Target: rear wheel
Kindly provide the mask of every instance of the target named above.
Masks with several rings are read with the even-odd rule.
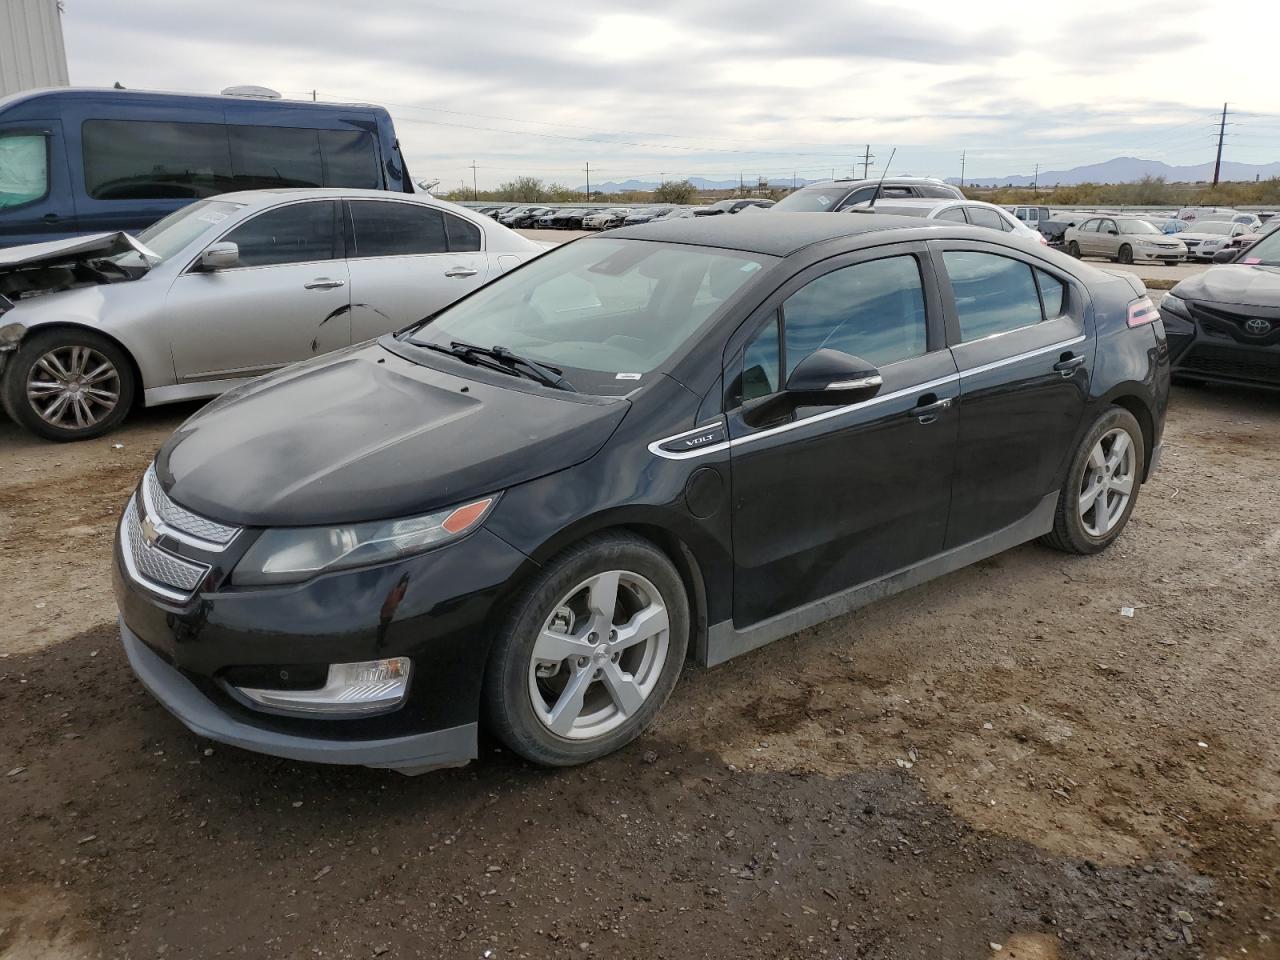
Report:
[[[1081,251],[1077,242],[1073,240],[1068,242],[1067,247],[1067,251],[1069,255],[1077,259],[1081,258]]]
[[[1113,407],[1101,415],[1084,437],[1074,456],[1058,501],[1053,530],[1041,540],[1049,546],[1071,553],[1090,554],[1103,550],[1118,538],[1132,513],[1145,467],[1145,448],[1139,424],[1132,414],[1120,407]]]
[[[1122,264],[1133,264],[1133,255],[1132,246],[1125,244],[1119,248],[1119,262]]]
[[[123,351],[109,339],[88,330],[67,328],[35,333],[25,339],[8,364],[0,391],[6,412],[20,424],[41,437],[59,442],[95,438],[115,428],[125,418],[133,401],[136,385],[132,367]]]
[[[567,766],[587,762],[613,752],[638,736],[653,720],[675,686],[685,658],[689,632],[688,600],[680,576],[665,555],[647,540],[619,532],[589,539],[553,559],[515,601],[508,619],[496,639],[485,677],[484,706],[492,732],[516,753],[533,762],[549,766]]]

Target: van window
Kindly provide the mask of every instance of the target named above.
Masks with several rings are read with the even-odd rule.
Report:
[[[120,120],[88,120],[82,128],[86,190],[94,199],[197,199],[232,190],[324,186],[378,188],[382,185],[373,135],[365,131],[335,131],[267,126]]]
[[[85,185],[89,196],[95,199],[199,199],[232,189],[231,164],[225,125],[217,124],[106,120],[87,120],[82,127]]]
[[[48,153],[46,139],[42,134],[14,134],[0,135],[0,209],[21,206],[43,198],[48,192]]]

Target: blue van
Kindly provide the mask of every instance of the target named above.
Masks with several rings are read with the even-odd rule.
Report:
[[[385,109],[373,105],[320,103],[230,95],[202,96],[120,90],[54,89],[30,91],[0,99],[0,247],[116,230],[135,232],[190,202],[228,191],[260,188],[334,186],[413,192],[390,116]]]

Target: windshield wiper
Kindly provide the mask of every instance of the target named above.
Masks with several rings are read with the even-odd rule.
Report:
[[[496,370],[528,378],[547,386],[572,392],[578,391],[564,376],[560,369],[516,354],[504,347],[496,345],[488,348],[460,341],[453,341],[447,346],[431,343],[420,344],[421,346]]]

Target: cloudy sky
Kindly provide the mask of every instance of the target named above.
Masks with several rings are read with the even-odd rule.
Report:
[[[592,182],[685,177],[822,177],[848,173],[868,142],[876,158],[873,174],[896,146],[893,172],[958,177],[963,150],[969,177],[1048,171],[1125,155],[1183,164],[1212,160],[1218,110],[1231,101],[1226,158],[1249,162],[1280,160],[1280,88],[1268,57],[1280,20],[1277,0],[1027,3],[1023,0],[913,3],[817,0],[801,5],[762,0],[522,0],[390,0],[360,5],[332,0],[226,0],[198,6],[164,0],[65,0],[64,29],[72,84],[214,92],[232,84],[261,84],[295,97],[377,102],[391,110],[414,177],[441,178],[446,188],[471,181],[473,160],[482,189],[523,173],[578,186],[589,162]]]

